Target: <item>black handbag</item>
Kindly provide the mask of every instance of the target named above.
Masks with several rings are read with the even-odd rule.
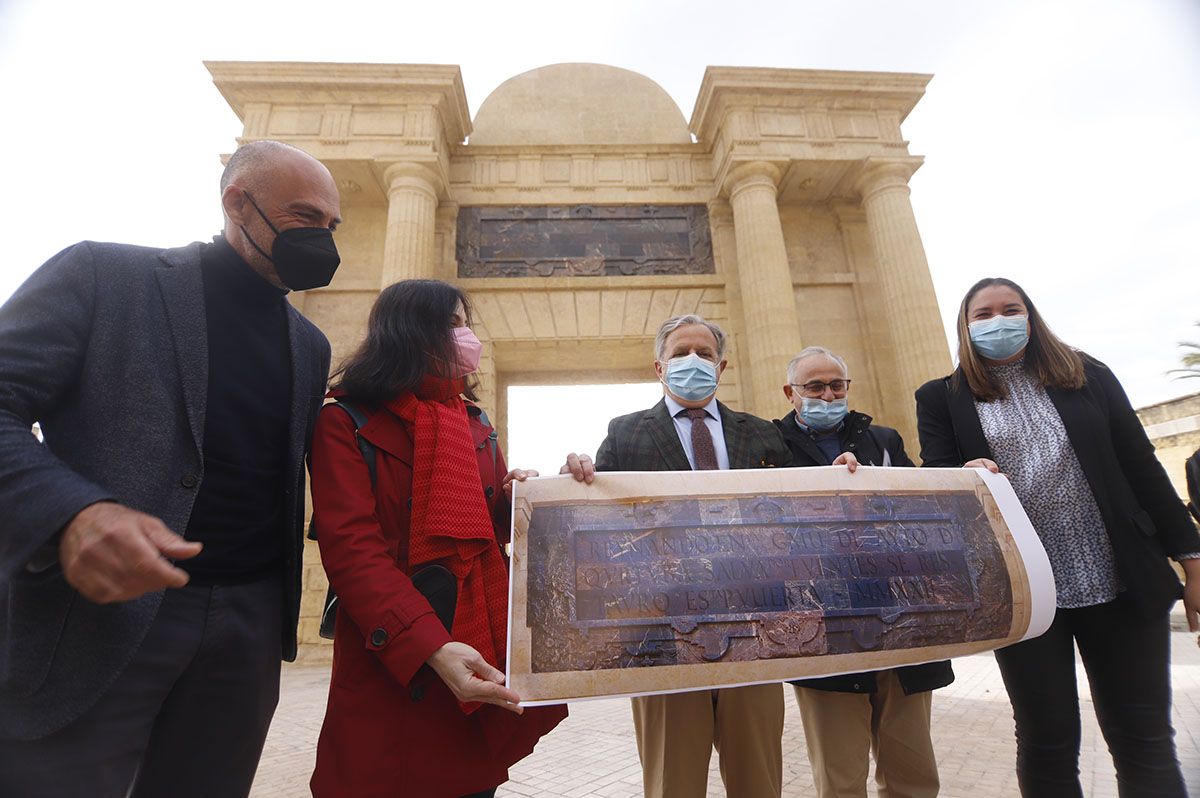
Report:
[[[410,578],[415,588],[428,600],[436,615],[449,633],[451,630],[457,602],[457,580],[451,572],[443,566],[436,564],[431,564],[412,574]],[[325,608],[322,614],[319,633],[322,638],[333,639],[335,635],[338,598],[335,592],[330,587],[327,592]]]

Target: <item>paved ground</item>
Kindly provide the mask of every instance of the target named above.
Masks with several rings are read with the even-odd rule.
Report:
[[[535,752],[511,771],[511,780],[497,794],[509,798],[635,798],[641,795],[639,770],[628,700],[605,700],[573,704],[570,717],[540,744]],[[1017,795],[1013,768],[1015,748],[1010,708],[991,654],[955,660],[956,683],[937,692],[933,704],[935,742],[945,798],[997,798]],[[307,782],[312,768],[315,742],[323,715],[328,676],[328,666],[298,665],[285,668],[281,703],[274,722],[252,796],[256,798],[298,798],[308,795]],[[1172,666],[1178,750],[1191,791],[1200,796],[1200,654],[1194,634],[1174,633]],[[1117,796],[1111,761],[1095,722],[1091,700],[1083,699],[1084,732],[1081,761],[1085,794],[1094,798]],[[811,796],[813,792],[800,718],[792,697],[788,695],[784,745],[784,796]],[[724,796],[714,756],[710,768],[709,796]],[[1087,693],[1080,666],[1081,696]],[[396,798],[406,795],[402,785],[397,786]]]

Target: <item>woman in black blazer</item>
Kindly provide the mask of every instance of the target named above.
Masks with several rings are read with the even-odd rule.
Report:
[[[1174,748],[1170,717],[1169,610],[1182,594],[1191,631],[1200,631],[1200,536],[1170,483],[1121,386],[1106,366],[1066,346],[1049,330],[1024,291],[1009,279],[987,278],[973,286],[962,301],[958,317],[959,366],[952,375],[926,383],[916,393],[921,456],[926,467],[981,467],[1007,474],[1046,549],[1056,581],[1058,610],[1046,634],[995,652],[1013,708],[1018,746],[1017,771],[1022,796],[1082,796],[1078,770],[1080,723],[1074,653],[1077,644],[1086,670],[1099,722],[1114,759],[1121,796],[1187,796]],[[1176,558],[1188,576],[1183,591],[1166,557]]]

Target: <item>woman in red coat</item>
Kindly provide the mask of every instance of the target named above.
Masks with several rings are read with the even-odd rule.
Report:
[[[511,483],[537,472],[507,471],[489,427],[474,404],[468,378],[478,367],[481,345],[469,329],[469,301],[457,287],[435,280],[408,280],[384,289],[371,311],[366,339],[336,375],[332,395],[367,416],[360,429],[346,409],[327,404],[316,421],[311,460],[313,521],[330,585],[339,597],[331,688],[311,785],[315,798],[448,798],[490,796],[507,777],[507,767],[530,752],[539,738],[566,716],[564,708],[520,709],[518,696],[504,686],[507,620],[507,565],[502,548],[509,538]],[[417,584],[438,583],[457,597],[439,616]],[[374,456],[374,474],[364,458]]]

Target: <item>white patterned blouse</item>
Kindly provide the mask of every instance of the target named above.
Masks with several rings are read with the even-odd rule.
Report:
[[[988,368],[991,374],[1008,389],[1006,398],[974,404],[995,463],[1009,480],[1047,552],[1057,588],[1057,606],[1063,608],[1086,607],[1114,600],[1122,587],[1113,552],[1097,503],[1058,413],[1044,387],[1024,369],[1023,361]]]

